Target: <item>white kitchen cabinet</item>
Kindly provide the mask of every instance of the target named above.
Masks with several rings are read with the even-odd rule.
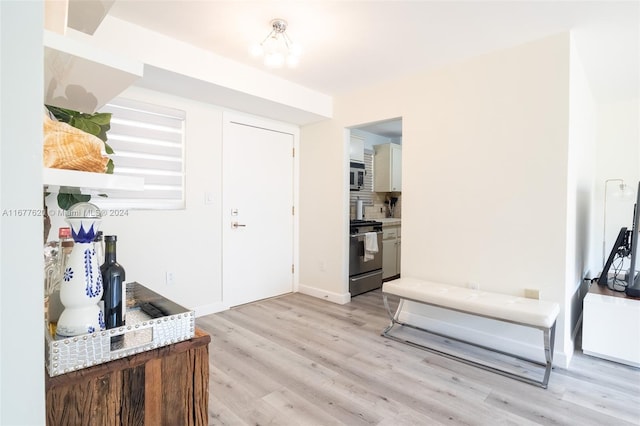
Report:
[[[143,63],[102,50],[81,41],[49,31],[44,30],[44,103],[52,105],[87,113],[92,113],[117,96],[143,75]]]
[[[364,163],[364,138],[354,135],[350,135],[350,160],[353,161]]]
[[[375,154],[374,159],[374,192],[400,192],[402,184],[402,165],[401,161],[402,153],[401,145],[390,143],[388,144],[374,145]]]
[[[382,245],[383,249],[382,253],[383,269],[383,280],[398,276],[400,273],[400,266],[401,228],[399,220],[395,220],[387,223],[383,222],[383,234]]]

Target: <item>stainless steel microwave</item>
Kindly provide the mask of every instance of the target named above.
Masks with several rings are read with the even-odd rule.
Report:
[[[364,163],[350,162],[350,191],[358,191],[362,189],[364,185],[364,179],[366,172]]]

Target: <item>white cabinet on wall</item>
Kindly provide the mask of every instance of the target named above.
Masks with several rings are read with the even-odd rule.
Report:
[[[390,143],[388,144],[374,145],[375,154],[374,159],[374,192],[401,192],[401,183],[402,175],[401,162],[402,152],[401,145]]]
[[[382,260],[383,258],[383,280],[398,276],[400,272],[401,240],[401,228],[399,220],[393,220],[389,219],[389,221],[383,221]]]
[[[364,163],[364,138],[359,136],[351,135],[350,138],[350,160],[362,163]]]

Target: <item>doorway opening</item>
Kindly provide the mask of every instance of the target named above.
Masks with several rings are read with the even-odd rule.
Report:
[[[380,241],[377,248],[382,260],[380,286],[382,281],[394,279],[400,276],[401,253],[402,181],[402,117],[357,125],[349,127],[349,149],[350,179],[348,216],[351,234],[365,223],[379,223]],[[354,297],[352,281],[358,278],[358,271],[350,266],[358,263],[356,257],[366,254],[352,243],[353,235],[349,236],[349,289]],[[364,170],[364,175],[360,182],[358,177],[358,170]],[[377,288],[373,284],[366,288]]]

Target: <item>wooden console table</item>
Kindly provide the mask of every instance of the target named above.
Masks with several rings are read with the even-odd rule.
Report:
[[[210,336],[200,329],[196,329],[194,338],[103,364],[54,377],[46,376],[46,405],[47,425],[208,425],[208,402],[209,368],[208,345],[211,340]]]

